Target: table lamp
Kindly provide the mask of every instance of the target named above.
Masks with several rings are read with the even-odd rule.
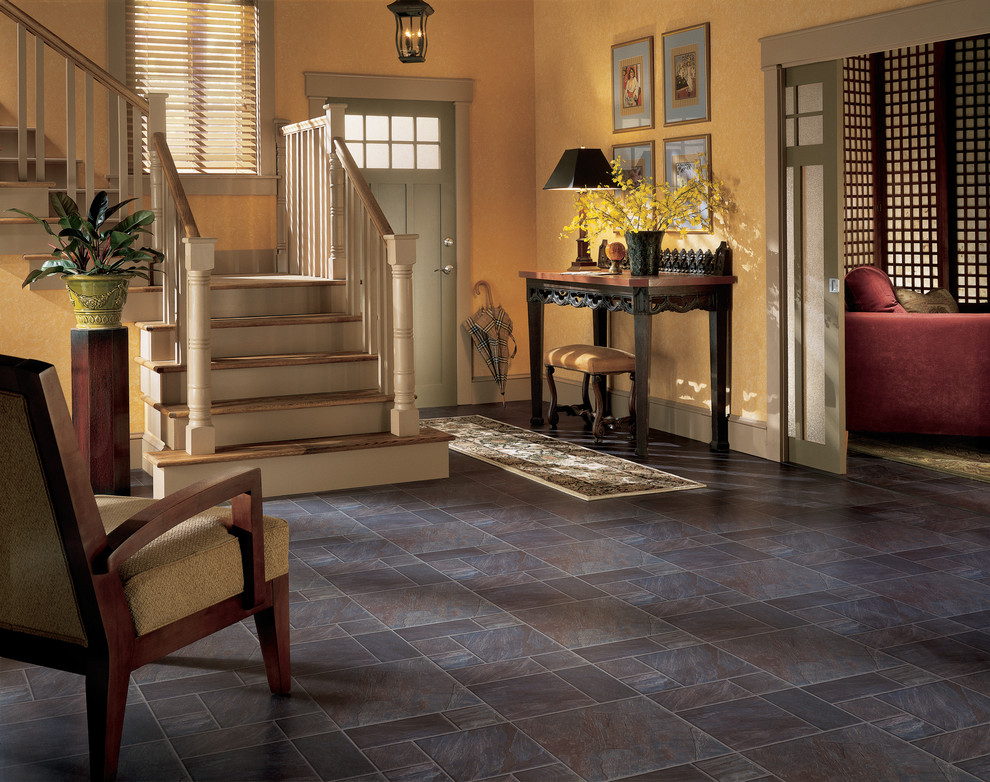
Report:
[[[566,149],[543,188],[547,190],[615,189],[610,163],[600,149],[583,148]],[[597,262],[590,257],[585,231],[580,229],[578,239],[578,252],[576,260],[568,269],[574,271],[597,266]]]

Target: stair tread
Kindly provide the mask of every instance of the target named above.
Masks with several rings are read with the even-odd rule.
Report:
[[[183,451],[167,450],[147,453],[143,456],[156,467],[162,467],[222,462],[334,452],[446,442],[455,439],[449,434],[424,426],[416,436],[399,437],[388,432],[337,436],[276,442],[245,444],[217,448],[215,454],[191,455]]]
[[[211,289],[217,290],[255,288],[299,287],[318,286],[342,286],[346,284],[344,280],[337,280],[301,275],[277,274],[247,274],[223,275],[213,274],[211,281]]]
[[[0,188],[55,188],[56,182],[52,181],[38,182],[27,182],[0,180]]]
[[[300,353],[254,356],[244,356],[213,359],[211,363],[211,369],[218,370],[263,367],[286,366],[367,361],[374,361],[378,359],[378,354],[348,351],[325,353]],[[170,361],[153,361],[137,356],[136,361],[147,368],[160,373],[181,372],[186,371],[186,365]]]
[[[0,217],[0,224],[33,224],[36,222],[31,218],[20,216],[16,217]],[[53,224],[57,224],[59,219],[58,217],[40,217],[44,221]]]
[[[324,324],[330,323],[359,322],[363,319],[361,315],[351,315],[344,313],[305,313],[301,314],[291,314],[252,316],[222,317],[210,319],[211,328],[217,329],[226,328],[251,327],[261,327],[289,325]]]
[[[348,405],[390,401],[394,396],[380,392],[376,389],[360,389],[362,390],[330,392],[220,400],[214,400],[211,406],[211,415],[258,412]],[[143,401],[173,419],[183,419],[188,417],[189,413],[188,405],[181,403],[166,403],[158,402],[146,395],[142,395]]]

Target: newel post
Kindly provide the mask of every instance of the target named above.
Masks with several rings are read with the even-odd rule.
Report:
[[[415,402],[414,356],[413,341],[413,294],[412,277],[417,235],[385,235],[387,259],[392,277],[394,405],[391,414],[391,433],[397,436],[413,436],[419,434],[419,415]]]
[[[343,243],[344,235],[344,169],[335,149],[334,138],[343,139],[345,134],[345,114],[346,104],[324,104],[326,123],[324,130],[325,153],[327,157],[329,192],[329,205],[330,273],[333,279],[346,279],[346,251]]]
[[[187,400],[189,415],[185,438],[185,450],[190,454],[211,454],[215,452],[215,429],[212,423],[211,411],[212,401],[211,379],[210,298],[210,283],[214,260],[215,238],[184,238],[187,287],[186,337],[187,341]]]

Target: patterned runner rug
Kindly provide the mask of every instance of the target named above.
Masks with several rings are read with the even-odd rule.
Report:
[[[983,482],[990,482],[990,438],[980,437],[955,437],[930,435],[849,433],[849,450]]]
[[[585,500],[591,500],[658,493],[705,487],[702,484],[610,455],[480,416],[463,416],[422,420],[421,424],[443,431],[456,437],[449,445],[455,450]]]

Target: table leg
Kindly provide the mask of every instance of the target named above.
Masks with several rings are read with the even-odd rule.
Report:
[[[527,284],[527,306],[528,332],[530,351],[531,397],[532,409],[531,426],[540,426],[544,423],[543,414],[543,383],[542,379],[543,365],[543,331],[544,305],[536,298],[535,293],[531,286]]]
[[[608,330],[607,311],[603,308],[597,308],[592,310],[593,322],[593,344],[597,346],[608,346]],[[600,390],[601,397],[604,401],[603,408],[604,406],[603,415],[606,417],[611,416],[611,398],[607,388],[607,377],[604,375],[598,375],[595,381]]]
[[[648,290],[635,290],[633,304],[634,326],[634,338],[636,369],[635,395],[636,413],[636,440],[635,453],[639,456],[648,456],[649,416],[649,393],[652,332],[652,319],[649,309],[650,303]]]
[[[729,291],[719,291],[716,295],[717,308],[709,312],[712,412],[712,438],[709,448],[714,451],[729,451],[728,430],[727,399],[729,308]]]

